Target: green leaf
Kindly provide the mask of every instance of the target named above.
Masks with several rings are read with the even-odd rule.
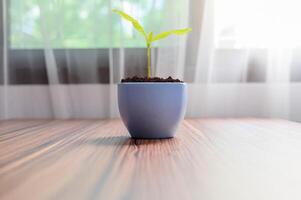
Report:
[[[153,33],[151,31],[148,35],[147,39],[147,43],[150,45],[152,41],[153,35]]]
[[[138,21],[129,15],[125,13],[122,11],[116,9],[112,9],[112,12],[119,14],[121,17],[131,22],[135,29],[139,32],[143,34],[145,38],[147,38],[146,34],[143,28]]]
[[[186,28],[184,29],[171,30],[169,31],[163,32],[159,34],[154,37],[153,36],[152,42],[155,41],[165,38],[173,34],[178,35],[182,35],[187,33],[191,31],[193,29],[189,28]]]

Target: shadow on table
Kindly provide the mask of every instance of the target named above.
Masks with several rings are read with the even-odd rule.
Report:
[[[134,139],[129,136],[126,136],[122,135],[120,136],[100,137],[86,140],[85,143],[90,144],[88,145],[105,146],[129,146],[134,145],[138,146],[143,145],[165,144],[166,143],[176,143],[178,142],[177,138],[159,139]]]

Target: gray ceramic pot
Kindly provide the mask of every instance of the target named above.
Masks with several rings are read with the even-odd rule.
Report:
[[[118,86],[118,102],[120,114],[122,119],[130,134],[134,138],[146,138],[144,139],[169,138],[174,137],[177,128],[184,117],[187,100],[187,89],[185,83],[120,83]]]

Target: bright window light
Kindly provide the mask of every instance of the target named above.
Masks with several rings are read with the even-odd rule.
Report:
[[[301,0],[219,0],[215,0],[214,18],[215,30],[215,45],[220,48],[296,48],[301,46],[301,11],[300,13],[301,4]]]

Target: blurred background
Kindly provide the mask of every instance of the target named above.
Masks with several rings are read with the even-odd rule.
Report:
[[[0,8],[0,119],[25,118],[114,118],[119,116],[116,95],[116,87],[121,78],[137,75],[146,77],[146,50],[143,37],[133,29],[131,24],[120,19],[118,15],[111,12],[112,8],[120,9],[138,19],[147,31],[152,31],[156,34],[166,30],[190,27],[194,30],[188,36],[175,36],[156,42],[152,50],[152,75],[166,77],[170,75],[188,82],[188,93],[189,97],[186,117],[271,117],[301,121],[301,58],[301,50],[300,1],[294,0],[143,0],[1,0]]]

